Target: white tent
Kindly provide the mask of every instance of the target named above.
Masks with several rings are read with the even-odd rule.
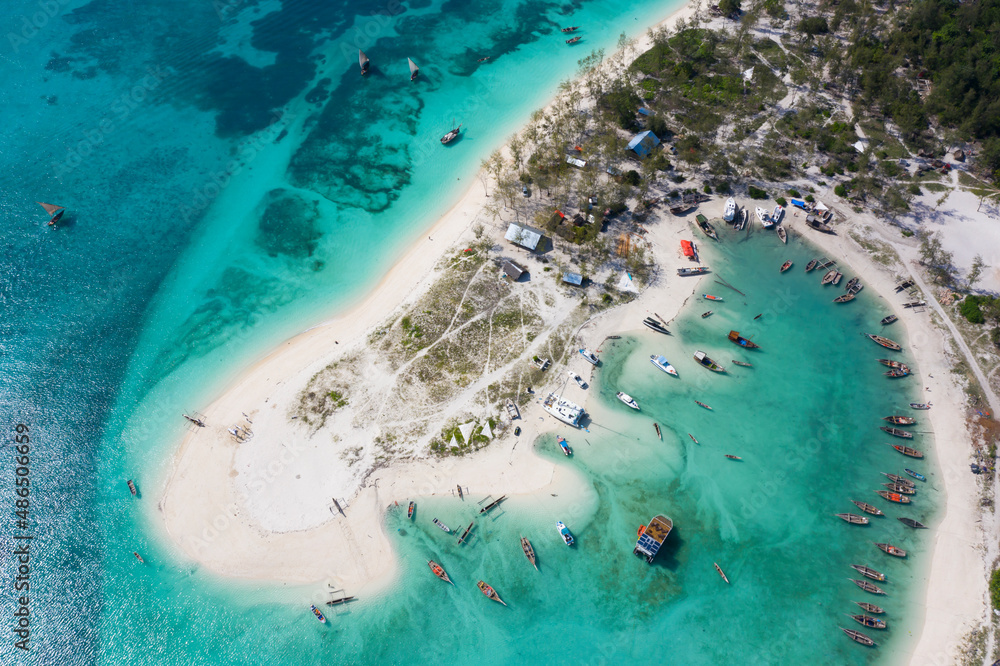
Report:
[[[453,436],[449,442],[448,445],[449,448],[458,447],[458,443],[454,435]]]
[[[815,209],[821,211],[827,211],[828,207],[820,201],[816,203]]]
[[[628,272],[624,272],[617,286],[618,291],[637,293],[638,291],[634,284],[633,280]]]
[[[750,67],[750,68],[744,71],[743,74],[743,78],[747,81],[751,81],[752,79],[753,74],[754,70],[754,67]]]
[[[471,442],[471,438],[473,430],[475,426],[475,422],[469,422],[460,426],[459,425],[459,430],[465,442],[467,443]]]
[[[481,434],[489,439],[493,439],[493,434],[488,421],[484,423]]]

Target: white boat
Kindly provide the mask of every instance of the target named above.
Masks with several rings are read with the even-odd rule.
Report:
[[[784,208],[780,205],[776,205],[773,211],[772,215],[773,223],[780,224],[782,218],[784,213]]]
[[[587,385],[581,377],[577,374],[572,371],[568,371],[569,376],[575,380],[578,385],[582,388],[586,389]]]
[[[556,526],[557,526],[557,530],[567,546],[572,546],[575,542],[574,538],[565,524],[561,521],[557,521]]]
[[[567,424],[575,427],[579,427],[579,420],[583,416],[584,412],[583,408],[555,393],[550,393],[543,402],[543,409],[559,420]]]
[[[759,219],[764,228],[770,228],[774,223],[771,218],[768,212],[764,209],[760,207],[756,207],[755,210],[757,218]]]
[[[652,364],[664,372],[674,376],[679,376],[676,370],[669,362],[666,358],[661,355],[651,355],[650,360]]]
[[[589,349],[583,348],[578,350],[579,354],[587,361],[595,366],[599,364],[599,360],[595,353],[591,352]]]
[[[436,518],[432,519],[432,523],[436,525],[444,531],[447,532],[451,532],[451,529]]]
[[[723,219],[728,223],[732,223],[734,221],[736,213],[736,204],[735,199],[731,197],[727,199],[726,204],[724,211]]]
[[[640,409],[635,399],[626,393],[622,392],[617,392],[616,396],[617,396],[619,400],[628,406],[638,411]]]

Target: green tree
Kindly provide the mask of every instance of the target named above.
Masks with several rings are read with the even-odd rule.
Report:
[[[737,16],[741,13],[742,9],[740,0],[720,0],[718,7],[723,16],[729,17],[733,17]]]
[[[967,278],[967,282],[970,289],[971,289],[981,276],[983,269],[986,268],[985,264],[981,255],[977,254],[974,258],[969,272]]]

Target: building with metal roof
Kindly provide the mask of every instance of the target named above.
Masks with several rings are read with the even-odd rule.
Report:
[[[636,135],[628,144],[627,149],[632,151],[640,157],[644,157],[652,152],[653,149],[661,143],[659,139],[651,130],[647,130]]]
[[[539,247],[544,236],[544,232],[529,226],[510,223],[504,238],[509,241],[519,246],[532,251],[536,251]]]

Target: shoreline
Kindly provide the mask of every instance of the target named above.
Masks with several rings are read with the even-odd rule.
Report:
[[[536,454],[530,442],[559,426],[551,420],[537,421],[536,401],[522,406],[521,438],[504,437],[481,452],[462,458],[428,458],[377,469],[351,499],[343,517],[335,514],[323,524],[285,532],[269,531],[250,516],[231,481],[236,475],[236,448],[224,429],[245,411],[252,416],[256,435],[280,437],[278,404],[285,404],[316,371],[364,341],[367,332],[425,291],[433,280],[433,267],[447,252],[465,240],[488,199],[474,180],[460,200],[403,254],[373,290],[346,306],[346,310],[286,341],[253,364],[204,411],[211,427],[185,436],[170,464],[159,506],[170,541],[189,557],[223,576],[308,583],[324,580],[370,593],[386,585],[397,573],[396,555],[385,531],[385,511],[407,498],[449,493],[455,485],[475,477],[474,495],[535,492],[565,480],[560,468]],[[946,438],[943,433],[966,432],[964,393],[950,373],[950,336],[925,315],[891,306],[906,329],[909,346],[935,407],[926,413],[934,432],[934,457],[943,487],[944,505],[937,507],[928,561],[919,563],[927,578],[923,583],[924,616],[909,656],[910,663],[944,663],[954,658],[966,633],[984,619],[986,582],[979,548],[983,535],[978,526],[977,487],[970,483],[966,466],[970,452],[965,438]],[[651,285],[632,302],[586,320],[575,334],[584,346],[596,347],[608,334],[632,330],[621,322],[640,313],[637,322],[655,307],[671,322],[699,282],[671,279]],[[879,265],[846,232],[857,222],[839,222],[837,237],[808,231],[801,218],[792,216],[783,223],[795,234],[852,266],[869,287],[888,299],[894,282],[889,270]],[[668,245],[689,232],[690,218],[664,215],[649,226],[648,238],[664,277],[685,262]],[[916,256],[915,246],[889,241],[908,271]],[[689,2],[655,27],[690,16],[695,9]],[[725,199],[713,199],[701,208],[710,218],[718,217]],[[586,377],[587,364],[574,358],[568,367]],[[315,562],[310,552],[323,551],[330,562]],[[292,459],[271,461],[284,469],[295,460],[295,450]],[[877,230],[882,226],[870,216],[860,217]],[[642,36],[635,53],[644,51]]]

